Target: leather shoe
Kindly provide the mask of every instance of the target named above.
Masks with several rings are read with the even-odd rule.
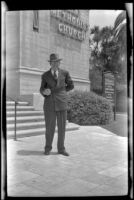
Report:
[[[51,152],[47,151],[43,153],[46,155],[49,155],[50,153]]]
[[[65,156],[70,156],[68,155],[70,154],[65,151],[61,151],[63,152],[59,152],[57,153],[61,154]]]

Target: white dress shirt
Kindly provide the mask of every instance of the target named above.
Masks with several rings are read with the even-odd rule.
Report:
[[[52,68],[51,71],[52,75],[54,75],[54,70]],[[58,73],[59,73],[57,69],[56,71],[57,79],[58,77]]]

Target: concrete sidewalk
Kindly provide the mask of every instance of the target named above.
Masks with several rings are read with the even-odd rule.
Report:
[[[127,137],[120,137],[98,126],[82,126],[79,130],[67,132],[66,135],[65,146],[70,155],[69,157],[57,154],[57,134],[55,134],[51,155],[47,156],[44,155],[44,149],[45,139],[44,135],[21,138],[17,141],[11,140],[7,140],[7,170],[8,183],[7,187],[8,191],[8,196],[97,196],[126,195],[128,187],[127,184],[127,173],[128,169],[127,164]]]

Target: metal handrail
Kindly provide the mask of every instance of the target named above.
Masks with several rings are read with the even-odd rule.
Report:
[[[14,130],[14,140],[16,141],[17,140],[16,129],[16,109],[18,104],[19,104],[17,99],[17,101],[14,99],[8,96],[7,96],[9,99],[15,102],[15,117]]]

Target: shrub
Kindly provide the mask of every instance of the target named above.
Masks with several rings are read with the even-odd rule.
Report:
[[[80,125],[102,125],[106,124],[110,122],[112,118],[112,106],[110,102],[106,99],[100,96],[99,96],[92,92],[82,91],[74,91],[70,93],[69,92],[68,101],[68,120],[71,122],[76,123]]]

